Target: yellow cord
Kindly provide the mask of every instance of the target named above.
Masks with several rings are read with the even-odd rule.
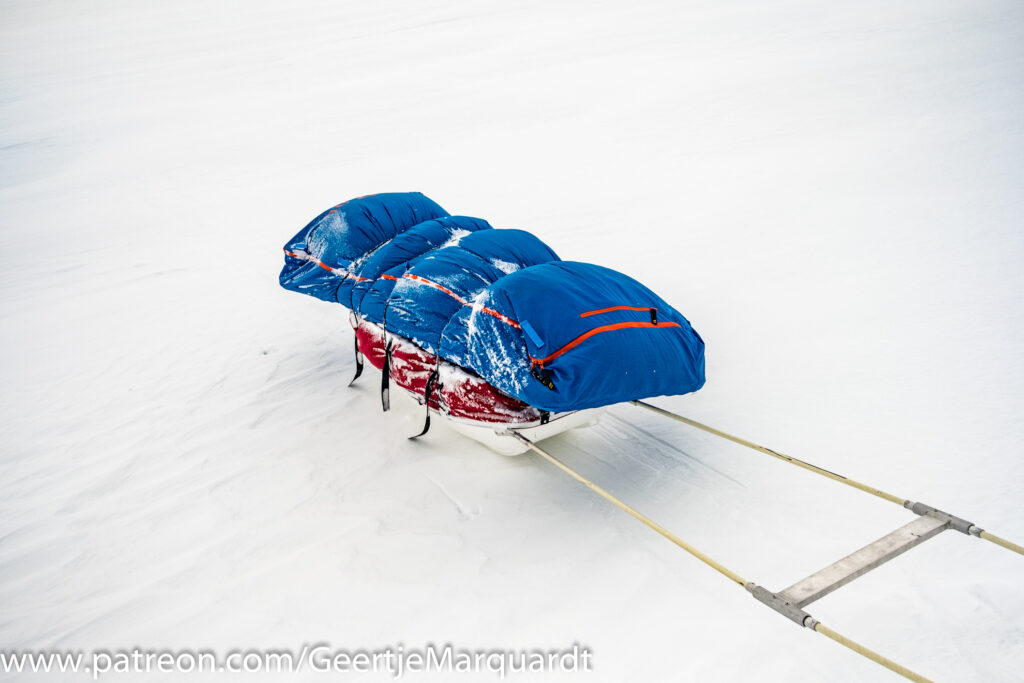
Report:
[[[980,538],[987,540],[1024,556],[1024,547],[985,531],[980,532]]]
[[[842,645],[875,662],[906,678],[919,683],[932,683],[932,681],[901,665],[838,633],[818,622],[815,626],[814,630]]]
[[[685,417],[638,400],[633,402],[635,405],[752,449],[845,484],[904,507],[905,499],[897,496],[784,454]],[[1024,556],[1024,547],[983,530],[979,537]]]
[[[633,401],[636,405],[691,426],[795,465],[804,469],[808,470],[902,506],[906,499],[894,495],[824,469],[814,465],[759,445],[745,439],[730,434],[701,423],[641,401]]]
[[[516,432],[510,430],[509,434],[524,444],[531,450],[605,499],[643,523],[650,528],[742,587],[746,587],[748,582],[739,575],[695,548],[649,518],[620,500],[584,476],[534,444],[531,440]],[[813,629],[838,643],[871,660],[911,680],[921,683],[932,683],[930,680],[904,667],[816,622]]]
[[[748,582],[737,574],[687,543],[671,532],[641,513],[620,500],[599,486],[538,447],[530,440],[520,434],[514,432],[510,433],[532,450],[581,483],[605,499],[632,516],[679,547],[713,568],[741,586],[745,586]]]

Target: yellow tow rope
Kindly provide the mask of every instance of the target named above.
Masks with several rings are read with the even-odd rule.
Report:
[[[1001,546],[1024,556],[1024,548],[1022,546],[985,531],[981,531],[979,537]]]
[[[741,586],[746,586],[748,582],[742,577],[700,551],[660,525],[614,496],[596,484],[537,446],[530,440],[518,433],[512,432],[513,436],[522,442],[529,448],[596,493],[684,550]]]
[[[814,626],[815,631],[875,662],[908,679],[920,683],[931,683],[930,680],[903,666],[881,655],[819,623]]]
[[[632,402],[638,406],[728,440],[826,477],[904,507],[908,506],[909,500],[884,491],[768,448],[691,419],[638,400]],[[1024,555],[1024,547],[983,530],[976,529],[969,534],[991,542],[1017,553]]]
[[[508,434],[521,442],[534,452],[617,507],[626,512],[653,530],[690,554],[742,587],[749,589],[753,584],[722,564],[683,540],[648,517],[630,506],[539,447],[520,433],[510,430]],[[838,643],[904,677],[918,683],[933,683],[929,679],[838,633],[815,620],[811,619],[807,626]]]

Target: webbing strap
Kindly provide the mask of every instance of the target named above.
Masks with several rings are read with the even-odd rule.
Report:
[[[363,356],[359,349],[358,336],[357,333],[354,337],[354,348],[356,369],[353,378],[349,381],[349,387],[360,377],[363,371],[364,362],[363,361]]]
[[[426,434],[430,428],[430,401],[439,377],[439,370],[435,368],[428,379],[425,389],[424,396],[424,403],[426,410],[425,422],[422,431],[418,434],[408,438],[415,439]]]
[[[391,357],[393,340],[389,340],[386,346],[385,352],[384,363],[382,369],[381,398],[383,411],[387,412],[390,408],[389,393],[389,386],[391,366]]]

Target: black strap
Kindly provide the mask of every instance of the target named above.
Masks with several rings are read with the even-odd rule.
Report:
[[[531,366],[531,375],[550,390],[556,390],[556,387],[551,378],[550,372],[537,363]]]
[[[550,419],[550,412],[545,410],[540,410],[540,425],[544,425],[548,423]]]
[[[383,411],[387,412],[390,408],[389,393],[389,385],[391,365],[392,344],[392,340],[388,340],[385,351],[384,363],[382,369],[382,373],[381,396]]]
[[[426,408],[426,414],[424,426],[420,433],[408,438],[414,439],[424,435],[430,430],[430,400],[438,380],[439,372],[435,367],[428,380],[425,388],[424,401]]]
[[[359,350],[358,335],[355,335],[354,339],[355,343],[354,347],[355,353],[355,358],[356,370],[354,375],[349,384],[350,387],[361,375],[363,371],[363,356]]]
[[[657,309],[653,308],[650,309],[651,322],[654,326],[658,324],[657,315]]]

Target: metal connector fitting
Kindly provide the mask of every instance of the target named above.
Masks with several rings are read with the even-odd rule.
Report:
[[[983,530],[971,522],[964,519],[937,509],[926,504],[907,500],[904,503],[904,507],[921,516],[931,516],[946,521],[951,529],[958,531],[962,533],[979,537]]]
[[[814,629],[818,622],[813,617],[803,610],[763,587],[749,581],[744,587],[753,597],[799,625],[809,628]]]

